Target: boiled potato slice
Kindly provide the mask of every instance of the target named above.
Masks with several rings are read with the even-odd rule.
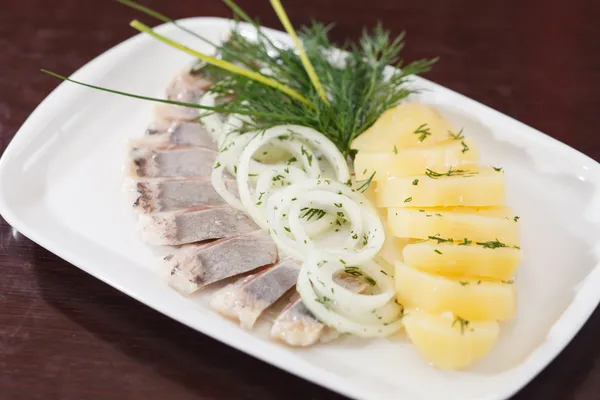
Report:
[[[377,181],[392,177],[398,177],[424,174],[427,168],[437,171],[446,171],[451,167],[459,168],[464,165],[475,164],[480,160],[479,152],[474,142],[466,139],[446,141],[431,147],[413,147],[400,150],[396,152],[391,151],[379,152],[371,152],[359,151],[355,158],[354,166],[357,179],[362,180],[367,179],[374,173],[373,180]]]
[[[521,251],[515,248],[507,247],[493,249],[474,244],[466,245],[443,243],[438,244],[434,241],[424,242],[406,245],[402,251],[404,262],[413,267],[426,272],[450,275],[481,277],[507,281],[511,279],[521,259]]]
[[[492,168],[478,168],[471,167],[443,171],[451,176],[434,177],[425,175],[406,177],[393,177],[379,181],[376,190],[378,207],[427,207],[450,206],[473,206],[477,207],[500,206],[505,205],[505,181],[503,173]]]
[[[483,280],[464,278],[452,278],[426,273],[410,267],[400,261],[395,263],[396,270],[395,277],[398,302],[409,308],[417,308],[432,313],[451,312],[464,318],[470,320],[484,321],[489,320],[506,320],[511,318],[515,315],[516,307],[516,295],[514,285],[510,282],[494,282]]]
[[[405,103],[390,109],[383,113],[375,123],[352,142],[351,148],[361,151],[378,152],[392,152],[394,148],[399,149],[411,146],[420,145],[428,146],[450,139],[449,132],[457,132],[451,124],[447,121],[432,107],[424,104],[414,103]]]
[[[494,345],[499,335],[499,324],[495,321],[471,321],[456,317],[450,313],[438,314],[431,314],[416,310],[407,310],[404,317],[404,326],[409,337],[421,355],[432,364],[438,368],[455,370],[464,368],[486,355]]]
[[[485,242],[498,241],[508,246],[519,245],[519,219],[509,207],[480,208],[470,207],[452,207],[450,208],[388,208],[388,229],[395,237],[406,238],[426,239],[437,234],[440,238],[451,239],[456,243],[470,241],[474,244],[478,242]]]

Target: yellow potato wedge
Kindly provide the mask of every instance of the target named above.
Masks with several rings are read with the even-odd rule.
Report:
[[[393,177],[378,181],[376,191],[378,207],[432,207],[465,206],[481,207],[500,206],[504,205],[506,200],[505,191],[505,181],[503,173],[492,168],[476,168],[471,167],[441,171],[428,171],[429,175],[423,175],[407,177]]]
[[[480,158],[479,152],[474,142],[467,139],[462,140],[452,140],[443,142],[431,147],[412,147],[396,151],[372,152],[359,151],[354,160],[354,166],[357,179],[361,180],[367,179],[374,173],[373,180],[377,181],[392,177],[402,177],[423,174],[427,168],[437,171],[446,171],[451,167],[472,166],[478,162]]]
[[[375,123],[352,142],[351,148],[361,151],[376,152],[392,152],[394,148],[399,149],[416,145],[429,146],[447,140],[451,137],[449,132],[457,132],[451,124],[447,121],[431,106],[418,103],[404,103],[390,109],[383,113]]]
[[[404,317],[404,326],[409,337],[423,357],[436,367],[451,370],[463,369],[488,354],[497,340],[499,333],[499,324],[495,321],[471,321],[456,317],[450,313],[440,314],[431,314],[416,310],[407,310]]]
[[[464,278],[453,278],[430,274],[410,267],[400,261],[395,263],[396,270],[395,277],[398,302],[409,308],[417,308],[432,313],[451,312],[468,320],[482,321],[493,320],[508,320],[515,316],[516,308],[516,294],[513,282],[494,282],[483,280]]]
[[[402,251],[403,259],[406,264],[423,271],[437,274],[487,278],[508,281],[512,278],[521,259],[521,250],[511,247],[491,248],[473,243],[469,244],[445,243],[436,244],[435,239],[430,241],[406,245]]]
[[[482,208],[468,207],[454,207],[452,208],[389,208],[387,225],[388,229],[394,236],[402,238],[427,239],[431,236],[437,236],[444,239],[451,239],[456,243],[465,243],[489,242],[498,241],[508,246],[514,246],[519,244],[520,222],[518,216],[515,216],[513,210],[507,207]]]

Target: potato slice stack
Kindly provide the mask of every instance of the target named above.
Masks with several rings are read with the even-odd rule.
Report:
[[[437,367],[448,369],[464,368],[489,352],[498,337],[499,322],[515,316],[516,298],[512,278],[521,258],[519,243],[519,217],[505,205],[505,178],[502,168],[480,166],[480,154],[475,143],[467,138],[432,108],[422,104],[408,103],[389,110],[368,130],[353,142],[352,147],[357,151],[354,165],[357,181],[369,182],[370,196],[387,217],[388,240],[379,256],[396,267],[397,300],[406,307],[405,324],[408,335],[424,357]]]

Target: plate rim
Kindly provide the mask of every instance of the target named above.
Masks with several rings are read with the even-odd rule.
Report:
[[[192,325],[160,305],[160,301],[150,301],[141,297],[89,268],[85,259],[73,254],[69,254],[69,249],[38,233],[33,226],[28,226],[6,201],[3,189],[7,184],[8,168],[18,148],[24,146],[28,135],[37,130],[42,129],[45,124],[44,115],[54,108],[57,99],[80,92],[84,89],[66,82],[62,82],[47,95],[27,118],[15,134],[6,148],[0,159],[0,213],[7,223],[34,242],[73,265],[145,305],[176,321],[231,347],[280,369],[339,393],[356,398],[370,398],[370,394],[359,387],[348,385],[347,381],[315,365],[310,368],[289,368],[278,358],[276,353],[261,354],[234,337],[220,336],[217,329],[201,328]],[[564,349],[574,338],[588,320],[600,302],[600,291],[594,291],[594,284],[600,283],[600,270],[598,263],[588,273],[569,304],[549,329],[545,340],[536,348],[518,365],[512,368],[524,369],[511,386],[484,397],[489,400],[505,399],[519,391],[544,370]],[[519,129],[525,135],[568,153],[568,158],[587,167],[595,181],[600,182],[600,164],[580,151],[503,113],[434,82],[418,77],[418,81],[424,82],[451,96],[457,96],[471,108],[492,114]],[[81,67],[70,76],[74,79],[83,80],[91,83],[100,78],[95,72],[108,66],[107,74],[112,71],[111,66],[122,61],[123,56],[118,54],[152,39],[144,34],[139,33],[110,48]],[[217,17],[191,17],[176,20],[179,24],[186,25],[218,24],[231,25],[234,20]],[[165,33],[172,28],[168,22],[153,28],[159,32]],[[263,28],[268,34],[285,35],[283,32],[268,28]],[[564,319],[568,319],[570,329],[554,329],[564,324]],[[544,347],[551,347],[543,352]],[[552,340],[550,336],[556,332]],[[287,353],[287,349],[281,348]]]

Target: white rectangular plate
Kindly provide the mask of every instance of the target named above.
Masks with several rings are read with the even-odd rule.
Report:
[[[414,83],[426,90],[417,100],[432,104],[478,143],[485,163],[505,167],[509,203],[522,218],[522,246],[525,255],[516,279],[519,303],[517,319],[502,325],[501,338],[490,354],[467,372],[442,372],[428,366],[405,339],[387,340],[364,340],[350,337],[308,349],[291,349],[269,340],[265,335],[246,332],[208,308],[206,293],[186,299],[168,287],[150,249],[139,241],[131,208],[120,191],[126,139],[141,135],[152,118],[153,104],[63,83],[35,110],[12,141],[0,161],[0,211],[5,219],[26,236],[85,271],[168,316],[233,347],[297,375],[357,399],[505,399],[521,388],[545,367],[575,335],[600,301],[600,271],[598,267],[600,226],[600,165],[590,158],[545,135],[487,107],[419,77]],[[171,77],[191,61],[190,57],[140,34],[106,52],[74,74],[73,79],[144,95],[161,96]],[[212,40],[224,39],[232,21],[214,18],[192,18],[181,22]],[[158,31],[208,53],[212,49],[170,26],[160,26]],[[281,41],[288,41],[283,33],[268,30],[268,34]]]

